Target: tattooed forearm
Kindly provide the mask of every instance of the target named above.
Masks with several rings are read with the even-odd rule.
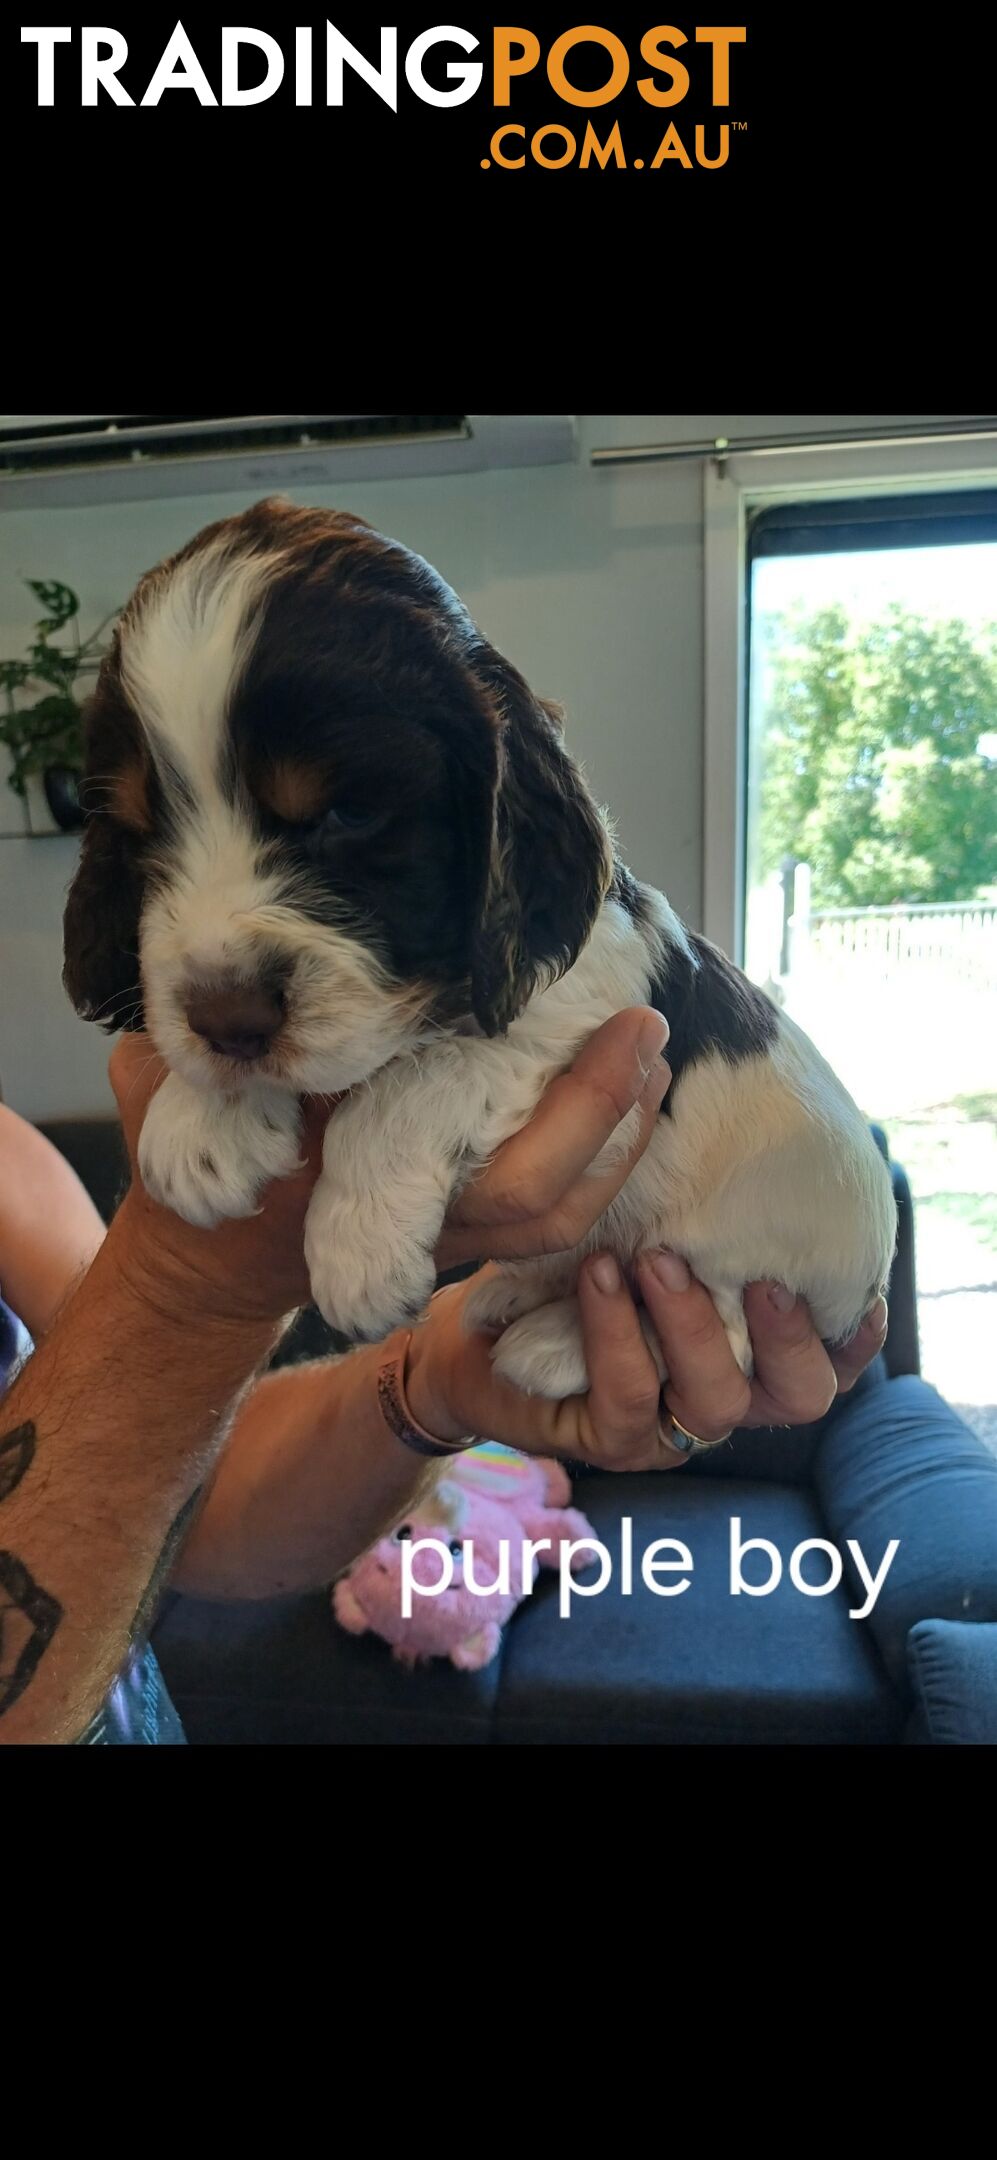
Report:
[[[25,1690],[64,1613],[59,1603],[36,1584],[25,1566],[14,1554],[0,1548],[0,1717],[7,1711]],[[0,1438],[0,1503],[13,1492],[33,1462],[36,1444],[36,1428],[30,1420]]]
[[[0,1717],[15,1703],[27,1687],[64,1614],[61,1604],[35,1582],[26,1567],[12,1552],[0,1548]],[[204,1492],[199,1486],[185,1503],[171,1527],[129,1631],[129,1642],[134,1645],[142,1640],[152,1622],[161,1592]],[[37,1439],[35,1424],[29,1420],[0,1438],[0,1503],[20,1484],[34,1460]]]
[[[161,1594],[204,1493],[203,1485],[197,1487],[184,1504],[171,1527],[151,1577],[136,1612],[129,1634],[129,1642],[134,1645],[142,1640],[152,1623]]]
[[[59,1603],[36,1584],[23,1564],[12,1554],[0,1549],[0,1718],[17,1701],[28,1685],[63,1616],[63,1610]]]
[[[33,1460],[36,1446],[36,1433],[34,1423],[30,1421],[22,1424],[0,1439],[0,1503],[18,1486]]]

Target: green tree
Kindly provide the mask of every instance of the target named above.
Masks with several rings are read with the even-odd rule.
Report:
[[[997,883],[997,758],[992,754],[997,726],[997,640],[983,640],[962,620],[927,622],[895,606],[873,625],[858,625],[839,604],[810,614],[794,609],[756,625],[761,641],[764,721],[761,746],[759,844],[762,874],[769,874],[789,852],[811,864],[815,906],[858,906],[924,901],[964,901]]]

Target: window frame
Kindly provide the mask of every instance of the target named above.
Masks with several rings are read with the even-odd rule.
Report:
[[[706,935],[742,964],[744,958],[747,782],[749,566],[748,525],[752,510],[816,499],[830,503],[969,492],[997,487],[997,435],[967,441],[936,440],[839,450],[746,453],[707,461],[704,471],[704,652],[703,928]]]

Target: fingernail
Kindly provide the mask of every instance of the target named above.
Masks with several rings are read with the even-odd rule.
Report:
[[[644,1256],[652,1271],[663,1286],[671,1292],[683,1292],[689,1288],[691,1281],[690,1269],[682,1258],[668,1249],[650,1252]]]
[[[669,1023],[661,1013],[655,1012],[653,1017],[649,1015],[642,1024],[638,1039],[638,1054],[642,1064],[646,1066],[654,1058],[662,1053],[669,1039],[670,1033]]]
[[[792,1311],[797,1301],[796,1294],[791,1292],[786,1286],[778,1282],[773,1282],[768,1285],[768,1297],[773,1307],[779,1314],[784,1315]]]
[[[642,1090],[640,1100],[646,1104],[657,1101],[659,1105],[672,1081],[672,1069],[663,1057],[654,1061],[649,1075]]]
[[[622,1285],[622,1280],[619,1268],[614,1258],[608,1254],[601,1254],[592,1264],[590,1271],[592,1279],[600,1290],[606,1294],[613,1294],[619,1291]]]
[[[880,1295],[876,1300],[866,1316],[865,1325],[871,1333],[879,1335],[885,1334],[888,1324],[888,1304],[884,1296]]]

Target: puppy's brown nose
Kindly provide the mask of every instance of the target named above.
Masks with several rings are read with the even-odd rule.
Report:
[[[204,1039],[213,1050],[238,1062],[249,1063],[263,1057],[282,1023],[285,1009],[282,993],[257,986],[232,986],[197,990],[187,999],[186,1014],[190,1029]]]

